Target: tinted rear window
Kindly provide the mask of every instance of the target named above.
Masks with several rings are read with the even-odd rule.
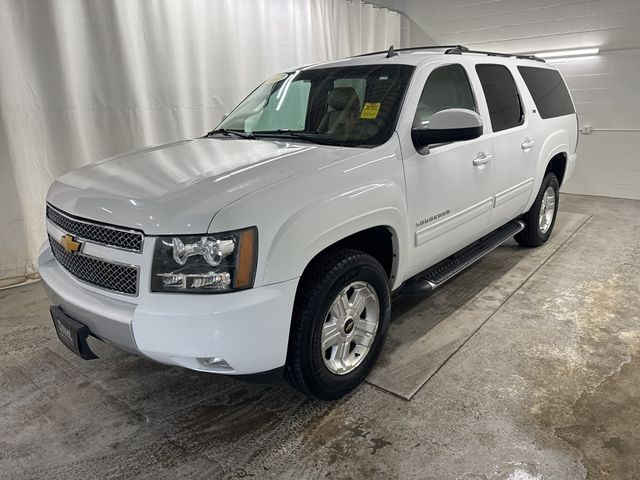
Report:
[[[518,69],[524,80],[533,98],[540,115],[544,119],[572,114],[575,112],[571,98],[566,86],[559,72],[555,70],[532,67],[519,66]]]
[[[524,123],[524,115],[517,88],[510,72],[507,68],[501,65],[493,64],[478,64],[476,68],[485,96],[490,115],[493,131],[496,132],[515,127]]]

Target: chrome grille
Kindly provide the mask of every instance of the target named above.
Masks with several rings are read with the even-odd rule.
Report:
[[[100,244],[138,252],[142,251],[143,239],[143,234],[140,232],[133,231],[122,228],[102,225],[86,220],[75,219],[47,205],[46,212],[47,218],[54,224],[64,231],[69,233],[82,239],[90,240]]]
[[[85,282],[98,287],[129,295],[137,295],[138,275],[138,267],[108,261],[85,255],[76,253],[67,253],[60,243],[49,234],[49,242],[54,256],[62,267],[74,276]]]

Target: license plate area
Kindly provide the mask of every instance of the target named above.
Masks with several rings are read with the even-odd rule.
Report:
[[[59,339],[66,346],[73,352],[84,360],[88,360],[98,358],[88,345],[87,339],[90,334],[88,327],[70,317],[58,306],[52,306],[50,310],[55,329]]]

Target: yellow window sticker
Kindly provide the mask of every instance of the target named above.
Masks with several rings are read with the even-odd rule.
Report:
[[[381,103],[371,103],[365,102],[360,117],[362,119],[375,119],[378,114],[380,109]]]

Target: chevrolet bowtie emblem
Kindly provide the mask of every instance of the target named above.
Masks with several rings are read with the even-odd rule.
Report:
[[[79,252],[82,245],[82,243],[76,241],[72,235],[66,234],[60,238],[60,243],[64,249],[68,253],[75,253]]]

